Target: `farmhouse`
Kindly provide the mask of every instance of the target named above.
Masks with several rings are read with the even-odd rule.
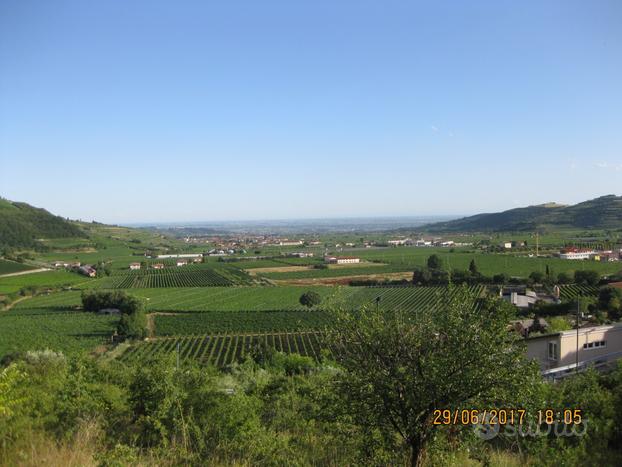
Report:
[[[78,270],[80,273],[89,277],[96,277],[97,272],[92,266],[88,265],[83,265],[85,266],[81,266]]]
[[[152,268],[155,269],[164,269],[164,264],[162,263],[156,263],[152,265]]]
[[[177,259],[176,264],[178,267],[187,265],[187,260],[178,260]]]
[[[360,263],[360,258],[356,257],[346,256],[326,256],[324,259],[326,263],[333,264],[349,264]]]
[[[139,270],[141,268],[141,264],[137,262],[134,262],[130,264],[129,267],[130,270]]]
[[[505,241],[507,242],[502,242],[500,246],[505,249],[511,249],[512,247],[512,242],[511,242]]]

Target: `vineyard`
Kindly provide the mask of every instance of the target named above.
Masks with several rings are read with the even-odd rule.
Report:
[[[236,285],[248,285],[252,283],[250,276],[240,269],[228,267],[209,268],[201,267],[186,266],[174,269],[163,269],[159,270],[153,269],[140,270],[114,274],[109,277],[99,280],[96,285],[98,288],[117,289],[146,288],[191,287],[226,287]]]
[[[573,284],[569,285],[562,285],[560,288],[560,298],[564,300],[573,300],[577,298],[577,296],[581,296],[585,297],[592,296],[594,297],[598,295],[600,289],[598,286],[580,285]]]
[[[255,332],[298,331],[320,329],[330,324],[330,316],[327,312],[319,311],[254,311],[250,312],[238,311],[213,311],[211,312],[156,315],[155,320],[156,334],[162,336],[207,334],[229,332]]]
[[[148,311],[170,312],[257,311],[293,311],[306,309],[299,303],[300,294],[311,289],[322,296],[322,303],[316,308],[323,309],[332,305],[352,308],[374,302],[380,296],[380,306],[388,308],[397,308],[407,310],[424,308],[428,309],[439,301],[446,289],[442,287],[325,287],[321,286],[307,287],[284,286],[280,287],[233,287],[133,289],[130,294],[145,299]],[[68,291],[47,295],[43,295],[18,303],[15,308],[44,308],[71,307],[80,305],[80,291]],[[478,292],[484,291],[483,287],[476,286],[471,289]]]
[[[235,361],[241,361],[255,347],[264,346],[287,353],[296,353],[316,359],[321,358],[321,349],[325,347],[322,342],[321,334],[313,332],[301,332],[297,333],[279,333],[241,334],[167,338],[159,339],[135,345],[129,348],[119,357],[122,362],[145,362],[151,359],[163,357],[169,355],[176,355],[179,349],[180,361],[194,360],[202,364],[211,364],[221,367],[228,365]]]
[[[72,354],[90,351],[98,345],[105,343],[110,338],[118,317],[97,315],[91,313],[75,312],[56,312],[52,310],[23,310],[15,313],[12,309],[10,313],[0,313],[0,358],[11,353],[32,350],[42,350],[49,349],[63,352],[67,354]]]

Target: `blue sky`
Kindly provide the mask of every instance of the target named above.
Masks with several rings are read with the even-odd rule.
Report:
[[[551,201],[571,203],[609,193],[622,194],[622,1],[336,1],[109,1],[104,2],[6,0],[0,1],[0,196],[30,202],[64,216],[108,222],[170,221],[452,214],[465,214]]]

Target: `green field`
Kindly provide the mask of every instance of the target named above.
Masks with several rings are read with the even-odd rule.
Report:
[[[76,312],[60,312],[39,310],[33,311],[24,309],[17,312],[0,312],[0,357],[15,352],[50,349],[68,354],[73,354],[90,351],[109,340],[118,318],[111,316],[101,316],[90,313]]]
[[[323,328],[331,323],[330,315],[323,311],[213,311],[200,313],[187,313],[172,315],[159,315],[155,317],[156,335],[161,336],[188,335],[206,334],[230,332],[258,332],[281,331],[299,331]]]
[[[94,286],[101,288],[118,289],[141,288],[197,287],[209,287],[243,285],[248,285],[252,283],[251,277],[245,272],[239,269],[230,267],[201,267],[204,265],[188,266],[171,269],[152,269],[129,271],[123,274],[115,274],[98,280]]]
[[[278,280],[286,280],[333,277],[362,274],[387,273],[409,271],[425,265],[428,257],[434,253],[442,259],[444,270],[467,270],[471,261],[475,261],[479,270],[482,274],[490,276],[500,273],[505,273],[511,276],[526,277],[532,272],[536,271],[545,272],[548,264],[551,273],[556,273],[564,272],[572,274],[576,270],[595,270],[602,274],[618,273],[622,268],[621,264],[592,261],[579,261],[563,260],[558,258],[530,257],[512,253],[495,254],[456,248],[453,252],[448,248],[396,247],[398,248],[377,248],[352,250],[349,255],[357,256],[364,260],[385,263],[384,267],[366,267],[335,269],[322,269],[292,272],[274,272],[261,274],[268,278]]]
[[[7,260],[3,259],[0,259],[0,275],[13,273],[25,271],[34,269],[33,267],[25,264]]]
[[[328,304],[340,305],[344,304],[349,307],[356,307],[380,297],[382,306],[409,309],[418,308],[436,300],[444,289],[440,287],[330,287],[318,286],[308,287],[285,286],[281,287],[220,287],[198,288],[134,289],[128,293],[145,299],[147,311],[172,312],[251,311],[293,311],[306,309],[298,302],[301,294],[309,290],[317,291],[323,298],[323,303],[316,308],[322,309]],[[38,308],[65,308],[80,305],[81,291],[66,291],[27,299],[17,304],[15,309]]]
[[[326,298],[333,295],[337,290],[329,287],[311,287],[305,288],[291,286],[287,287],[226,287],[134,289],[127,291],[132,295],[144,298],[148,311],[238,311],[295,310],[303,308],[298,301],[301,294],[308,290],[315,290]],[[39,308],[75,306],[80,305],[81,291],[69,291],[35,297],[17,304],[16,308]]]
[[[253,347],[263,344],[276,350],[288,353],[294,352],[317,359],[321,356],[321,349],[325,347],[322,343],[321,335],[317,333],[263,333],[259,334],[241,334],[206,336],[167,338],[141,343],[128,348],[119,359],[124,362],[144,362],[167,355],[176,355],[179,347],[180,361],[195,360],[202,364],[212,364],[220,367],[228,365],[235,361],[241,361]]]
[[[0,289],[4,286],[16,286],[19,288],[28,286],[43,287],[47,286],[52,287],[68,286],[82,285],[95,281],[95,279],[91,279],[83,275],[77,273],[60,270],[47,271],[8,277],[0,277]]]

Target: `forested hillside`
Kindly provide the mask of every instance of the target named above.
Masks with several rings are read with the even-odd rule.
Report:
[[[24,247],[35,248],[41,245],[36,239],[45,238],[85,237],[85,233],[77,226],[58,216],[53,215],[44,209],[34,207],[26,203],[14,202],[0,198],[0,248],[11,247]]]
[[[528,231],[543,227],[558,228],[566,228],[617,229],[622,228],[622,196],[608,195],[591,200],[569,206],[552,203],[513,209],[497,213],[485,213],[446,222],[431,224],[425,227],[429,232],[464,232],[487,231]]]

